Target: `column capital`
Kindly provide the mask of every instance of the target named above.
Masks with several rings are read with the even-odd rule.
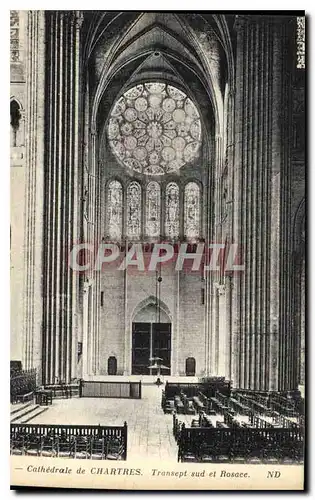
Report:
[[[73,10],[71,11],[61,11],[61,14],[64,19],[68,19],[73,27],[74,24],[78,30],[80,30],[82,26],[84,20],[84,16],[83,12],[78,10],[78,11]]]
[[[84,19],[84,15],[82,11],[78,10],[76,10],[74,15],[75,19],[76,27],[79,31],[82,27]]]
[[[233,277],[230,275],[225,275],[226,284],[225,285],[228,289],[232,290],[234,288],[234,284]]]
[[[217,292],[219,296],[224,295],[226,291],[226,286],[225,284],[215,283],[214,282],[214,287]]]
[[[245,25],[248,24],[248,16],[242,15],[236,15],[233,27],[235,31],[240,31],[238,30],[244,29]]]
[[[85,278],[84,280],[83,287],[83,292],[85,295],[88,291],[91,284],[89,278]]]
[[[251,24],[258,25],[263,25],[267,23],[270,24],[277,25],[282,26],[280,25],[291,23],[294,16],[290,17],[291,16],[281,15],[277,16],[271,15],[266,15],[262,16],[257,14],[240,15],[236,15],[235,18],[233,28],[236,31],[241,31],[247,26]]]

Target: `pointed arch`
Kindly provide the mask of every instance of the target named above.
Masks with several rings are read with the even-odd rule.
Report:
[[[226,31],[221,27],[222,36],[212,35],[211,42],[213,46],[209,54],[192,24],[192,19],[176,14],[170,14],[166,17],[159,13],[153,16],[147,16],[142,13],[136,13],[136,17],[125,16],[124,18],[120,15],[116,20],[107,18],[107,22],[113,23],[110,35],[103,39],[104,35],[98,30],[94,37],[93,44],[93,55],[98,61],[102,60],[101,54],[107,54],[99,74],[97,87],[94,92],[92,118],[92,128],[96,126],[98,110],[109,83],[123,70],[127,81],[145,57],[156,51],[156,43],[159,43],[159,52],[164,53],[168,60],[172,59],[186,71],[192,72],[205,90],[212,105],[218,133],[222,132],[222,120],[223,106],[220,85],[220,74],[213,71],[211,51],[216,50],[216,66],[220,66],[225,53],[225,47],[230,47],[226,40],[224,48],[222,38],[226,39]],[[115,22],[119,24],[121,33],[121,25],[125,23],[124,36],[115,37],[111,36]],[[149,35],[153,31],[158,38],[152,45],[153,38]],[[202,19],[206,26],[211,30],[208,20]],[[213,20],[213,24],[217,24],[220,20]],[[100,44],[100,54],[96,53]],[[138,23],[140,30],[135,29]],[[220,30],[216,26],[216,31]]]
[[[150,296],[146,298],[139,302],[137,306],[134,309],[131,316],[133,322],[139,312],[149,306],[154,306],[160,309],[169,319],[170,324],[172,321],[172,315],[170,310],[166,304],[160,299],[152,295],[150,295]]]
[[[24,108],[22,103],[19,98],[15,97],[17,96],[12,95],[10,98],[10,105],[12,101],[14,101],[18,104],[20,111],[24,111]]]

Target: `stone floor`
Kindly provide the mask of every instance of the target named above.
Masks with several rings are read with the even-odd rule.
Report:
[[[87,398],[79,398],[54,400],[52,406],[44,413],[33,419],[31,423],[38,424],[59,424],[117,425],[123,425],[125,420],[128,425],[128,458],[147,457],[158,459],[177,461],[177,447],[172,432],[172,415],[164,415],[161,406],[161,397],[162,387],[142,385],[142,400]],[[188,418],[190,423],[192,417],[181,416],[182,422]]]

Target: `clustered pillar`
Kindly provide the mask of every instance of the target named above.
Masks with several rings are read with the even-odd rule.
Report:
[[[24,266],[25,266],[23,289],[24,303],[23,346],[23,356],[22,360],[24,369],[36,368],[39,383],[41,379],[42,332],[41,328],[42,308],[42,250],[43,246],[42,237],[44,162],[44,94],[42,90],[44,86],[45,48],[44,50],[45,17],[43,11],[28,11],[27,18],[27,38],[28,44],[25,52],[27,56],[25,63],[27,90],[27,97],[25,117],[25,149],[26,153],[25,162],[26,177],[25,210],[25,238],[24,242],[25,254]]]
[[[245,17],[237,19],[236,30],[237,36],[235,114],[235,154],[233,238],[242,248],[245,271],[234,278],[231,301],[232,311],[232,386],[256,390],[292,390],[296,384],[291,375],[295,355],[290,348],[291,330],[289,308],[289,266],[286,254],[289,247],[290,179],[289,156],[289,122],[287,114],[289,110],[289,85],[285,47],[289,36],[287,23],[283,20]]]
[[[44,266],[45,272],[43,278],[44,303],[43,322],[43,383],[69,382],[73,376],[77,347],[76,330],[77,332],[76,315],[78,284],[78,277],[69,266],[69,254],[73,245],[78,239],[78,212],[79,134],[79,55],[81,19],[80,13],[76,11],[56,11],[48,13],[46,34],[47,50],[47,64],[46,83],[47,99],[46,136],[47,152],[45,160],[44,233]]]

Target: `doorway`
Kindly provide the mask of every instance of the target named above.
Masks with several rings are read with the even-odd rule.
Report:
[[[151,364],[151,358],[156,357],[161,358],[161,364],[171,368],[171,323],[154,323],[134,322],[132,325],[132,375],[145,375],[156,374],[156,371],[149,368]],[[165,369],[161,368],[161,375],[170,375],[170,369]]]
[[[107,368],[108,375],[117,375],[117,360],[115,356],[110,356],[108,359],[108,370]]]
[[[186,359],[186,361],[185,372],[186,376],[195,376],[196,370],[196,362],[195,358],[191,357],[190,357]]]

